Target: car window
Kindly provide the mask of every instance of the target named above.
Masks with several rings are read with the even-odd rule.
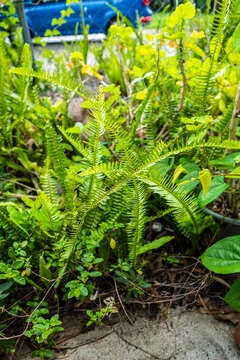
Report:
[[[36,5],[51,3],[66,2],[63,0],[33,0],[33,3]]]

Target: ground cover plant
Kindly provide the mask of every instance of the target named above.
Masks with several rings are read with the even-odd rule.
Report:
[[[228,170],[237,175],[240,144],[238,137],[238,91],[240,75],[239,25],[236,17],[239,1],[221,2],[215,15],[202,18],[190,1],[186,2],[167,15],[164,24],[156,34],[146,34],[141,27],[135,29],[118,14],[117,22],[110,28],[107,39],[100,45],[89,48],[86,28],[84,39],[72,46],[66,45],[66,52],[57,56],[45,49],[44,53],[55,65],[55,73],[48,73],[37,63],[38,69],[33,71],[30,47],[22,43],[21,30],[15,30],[9,43],[7,30],[0,33],[0,85],[1,149],[0,228],[1,246],[0,259],[1,343],[6,352],[15,353],[22,337],[29,338],[35,349],[33,355],[44,359],[53,357],[54,335],[63,330],[58,304],[78,304],[87,310],[88,324],[101,323],[103,318],[116,310],[114,301],[98,311],[93,311],[89,302],[94,301],[103,285],[103,278],[124,285],[126,299],[141,296],[152,284],[143,276],[148,267],[146,254],[157,251],[158,256],[170,263],[179,261],[160,248],[167,244],[179,243],[184,255],[199,256],[206,246],[213,241],[217,225],[204,210],[205,206],[230,188]],[[157,236],[148,236],[149,225],[160,218],[161,228]],[[74,121],[69,110],[76,98],[80,116]],[[88,62],[89,51],[93,52],[98,64],[92,67]],[[97,84],[93,93],[89,83]],[[236,129],[233,136],[231,131],[233,122]]]

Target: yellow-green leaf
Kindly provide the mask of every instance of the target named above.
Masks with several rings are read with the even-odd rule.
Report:
[[[179,166],[178,165],[176,169],[175,169],[172,181],[173,185],[174,184],[182,172],[186,171],[185,170],[181,164]]]
[[[115,249],[116,247],[116,241],[112,238],[110,241],[110,245],[111,249]]]
[[[202,170],[199,174],[199,177],[203,190],[204,197],[206,197],[206,195],[210,187],[211,183],[211,174],[209,170],[207,169]]]
[[[136,99],[139,100],[144,100],[146,98],[147,94],[147,89],[145,89],[141,91],[136,94]]]
[[[195,13],[195,6],[189,1],[183,5],[182,10],[182,15],[184,19],[192,19],[194,17]]]
[[[134,75],[138,77],[142,77],[144,72],[142,69],[137,66],[134,65],[133,67],[133,71]]]

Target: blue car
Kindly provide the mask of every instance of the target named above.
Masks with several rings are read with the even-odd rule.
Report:
[[[117,9],[126,17],[131,21],[135,27],[137,24],[137,18],[139,17],[141,22],[146,23],[150,21],[151,19],[152,12],[149,6],[149,0],[85,0],[67,5],[65,0],[25,0],[24,2],[25,14],[30,30],[32,36],[44,36],[47,29],[57,29],[61,35],[75,35],[76,28],[79,35],[82,29],[81,22],[82,14],[83,14],[85,25],[89,24],[89,33],[106,33],[109,27],[116,19],[117,15],[115,11],[106,4],[108,3]],[[69,16],[65,16],[65,23],[53,25],[52,20],[60,18],[62,14],[66,14]],[[73,11],[69,10],[70,6]]]

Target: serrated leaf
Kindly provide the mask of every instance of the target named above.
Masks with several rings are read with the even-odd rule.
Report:
[[[240,235],[228,237],[221,240],[216,243],[206,250],[201,257],[202,263],[210,270],[216,273],[223,274],[227,274],[240,272]]]

